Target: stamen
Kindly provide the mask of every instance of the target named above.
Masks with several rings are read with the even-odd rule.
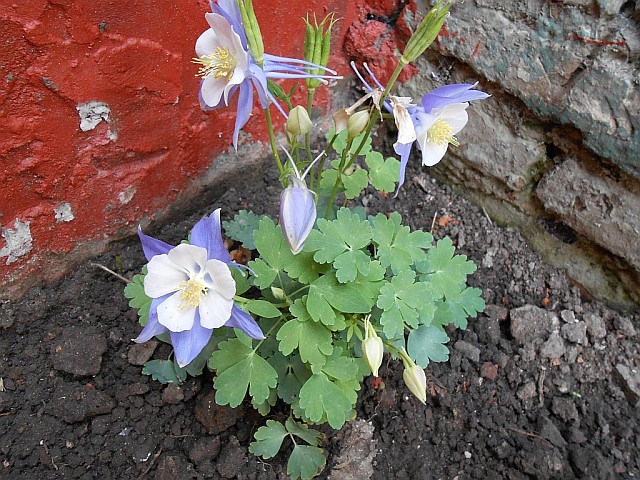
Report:
[[[198,279],[193,278],[186,281],[184,281],[179,284],[179,288],[182,292],[181,301],[178,308],[181,309],[185,309],[189,307],[194,308],[198,306],[202,298],[208,292],[207,287],[202,284]]]
[[[460,145],[457,139],[452,135],[453,129],[448,123],[443,120],[437,120],[433,125],[427,132],[427,141],[434,144],[439,145],[451,144],[457,147]]]
[[[229,48],[217,47],[213,53],[192,59],[193,63],[201,65],[196,76],[199,76],[205,78],[212,75],[217,79],[223,77],[227,80],[230,79],[237,65],[237,59],[230,53]]]

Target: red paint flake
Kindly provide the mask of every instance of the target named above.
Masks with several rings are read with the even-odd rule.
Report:
[[[481,42],[478,42],[475,47],[472,53],[472,58],[475,58],[478,54],[481,46]]]
[[[574,40],[578,40],[586,43],[593,44],[601,46],[627,46],[627,42],[625,40],[615,41],[599,40],[588,37],[582,36],[572,31],[569,35],[569,39]]]

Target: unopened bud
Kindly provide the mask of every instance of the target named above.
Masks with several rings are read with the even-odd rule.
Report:
[[[357,112],[350,116],[347,122],[347,129],[349,138],[354,138],[356,137],[365,131],[368,125],[370,117],[369,113],[366,109],[361,111]]]
[[[259,25],[253,9],[252,0],[236,0],[245,30],[249,50],[254,59],[259,66],[262,67],[264,59],[264,46]]]
[[[286,128],[287,132],[293,135],[305,135],[310,132],[313,124],[309,117],[307,110],[300,105],[295,107],[289,112],[289,116],[286,123]]]
[[[412,362],[410,366],[405,363],[405,369],[403,373],[403,380],[409,389],[423,404],[426,403],[426,377],[424,369]]]
[[[454,0],[440,0],[428,13],[409,40],[401,57],[401,62],[407,64],[415,60],[428,48],[438,35],[448,15],[449,10]]]
[[[384,349],[384,345],[382,340],[372,328],[367,329],[364,341],[362,343],[362,351],[363,357],[375,377],[379,376],[378,372],[383,360]]]
[[[274,297],[278,300],[283,300],[286,298],[285,293],[283,289],[277,287],[271,286],[271,291]]]
[[[305,241],[314,226],[316,218],[316,208],[313,192],[307,188],[304,180],[300,179],[293,175],[288,176],[289,184],[287,188],[282,192],[280,202],[280,211],[279,220],[281,228],[293,254],[299,253],[302,249]]]

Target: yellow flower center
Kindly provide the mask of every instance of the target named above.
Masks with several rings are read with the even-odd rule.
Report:
[[[434,144],[439,145],[444,145],[449,143],[455,146],[459,146],[460,145],[457,139],[452,135],[453,129],[448,123],[443,120],[437,120],[427,132],[427,141]]]
[[[181,310],[189,307],[194,308],[198,306],[202,298],[207,292],[207,287],[196,278],[192,278],[187,281],[184,281],[179,284],[179,288],[182,293],[181,301],[179,307]]]
[[[213,53],[201,56],[197,58],[193,58],[193,62],[200,65],[197,76],[205,78],[212,75],[217,79],[223,77],[228,81],[231,77],[237,65],[237,59],[230,53],[229,48],[217,47]]]

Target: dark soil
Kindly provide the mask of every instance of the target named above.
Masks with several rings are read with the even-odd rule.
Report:
[[[640,365],[636,317],[622,315],[596,302],[587,302],[561,273],[532,253],[519,233],[496,226],[481,211],[430,178],[425,171],[409,170],[406,184],[398,199],[384,198],[373,191],[362,200],[370,212],[398,210],[413,228],[432,229],[437,238],[448,234],[479,267],[469,282],[483,290],[488,309],[463,332],[450,331],[451,362],[429,365],[430,391],[426,406],[418,402],[402,384],[402,367],[392,360],[381,369],[382,382],[366,379],[358,407],[359,419],[339,433],[325,428],[328,463],[321,477],[335,479],[397,479],[620,479],[640,477],[640,422],[638,372]],[[281,454],[267,464],[248,453],[248,443],[263,420],[248,403],[236,411],[214,405],[211,373],[177,386],[164,386],[141,374],[141,364],[150,358],[168,358],[168,346],[151,342],[138,347],[130,341],[140,330],[135,312],[128,307],[121,280],[87,263],[56,284],[33,289],[19,302],[0,304],[0,479],[165,479],[218,478],[263,479],[286,478],[286,456]],[[262,179],[241,190],[229,189],[213,206],[193,212],[185,219],[147,232],[175,245],[199,218],[220,205],[227,219],[242,207],[261,213],[276,211],[279,192],[268,179]],[[114,244],[110,251],[91,260],[131,278],[145,262],[136,238]]]

